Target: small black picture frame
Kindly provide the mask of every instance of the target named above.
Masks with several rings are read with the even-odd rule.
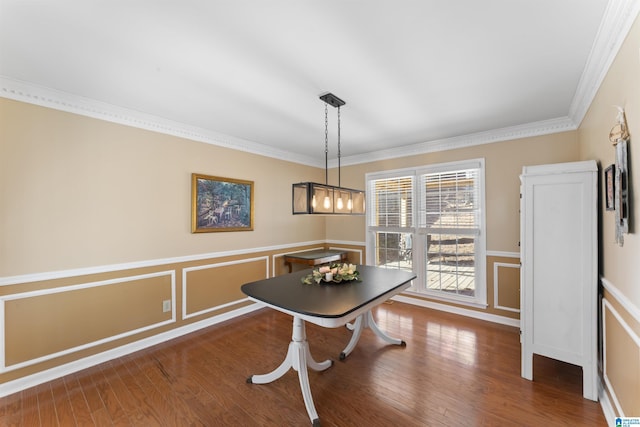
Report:
[[[605,207],[607,211],[611,211],[615,210],[615,166],[616,165],[612,164],[604,170],[605,201]]]

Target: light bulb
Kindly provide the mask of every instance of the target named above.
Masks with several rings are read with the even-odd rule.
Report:
[[[325,196],[323,205],[325,209],[329,209],[331,205],[330,198],[327,196]]]
[[[351,198],[349,198],[347,204],[347,208],[348,210],[352,210],[353,206],[353,203]]]
[[[316,197],[317,196],[313,195],[312,200],[312,206],[315,210],[316,206]]]
[[[342,210],[343,208],[343,201],[341,196],[340,196],[337,201],[337,205],[336,206],[338,210]]]

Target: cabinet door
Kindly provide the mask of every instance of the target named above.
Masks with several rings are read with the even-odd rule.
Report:
[[[583,355],[584,315],[584,293],[591,288],[585,280],[585,248],[590,248],[591,241],[584,241],[591,236],[584,214],[585,182],[573,173],[557,177],[537,177],[532,179],[528,194],[531,198],[532,217],[530,223],[531,231],[526,243],[531,245],[531,283],[530,296],[527,300],[532,312],[531,336],[533,347],[533,352],[539,354],[577,364],[581,364]]]
[[[575,173],[550,176],[536,176],[527,178],[524,184],[525,226],[524,234],[526,259],[524,296],[525,306],[525,337],[532,352],[582,366],[585,349],[585,321],[589,307],[586,292],[592,292],[590,281],[592,236],[589,210],[592,190],[590,180],[585,181],[584,175]]]
[[[533,380],[533,353],[583,366],[583,397],[593,400],[598,400],[597,351],[597,167],[595,160],[570,163],[524,167],[521,177],[521,284],[522,377]]]

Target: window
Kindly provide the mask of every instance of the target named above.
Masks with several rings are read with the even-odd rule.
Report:
[[[390,268],[412,270],[411,241],[411,236],[413,221],[413,176],[400,176],[392,178],[377,180],[369,190],[375,199],[375,209],[369,211],[375,216],[369,220],[380,230],[375,235],[375,243],[376,265],[381,265]]]
[[[417,276],[410,291],[438,298],[486,306],[484,208],[484,161],[480,159],[471,161],[448,163],[401,171],[367,174],[367,245],[368,263],[387,268],[413,270]]]

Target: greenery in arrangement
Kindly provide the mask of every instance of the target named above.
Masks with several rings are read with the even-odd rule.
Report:
[[[314,269],[312,273],[302,278],[302,283],[307,284],[326,282],[339,283],[345,281],[352,281],[354,280],[359,281],[359,274],[354,264],[348,264],[346,263],[342,264],[336,263],[326,266],[322,266],[317,269]]]

